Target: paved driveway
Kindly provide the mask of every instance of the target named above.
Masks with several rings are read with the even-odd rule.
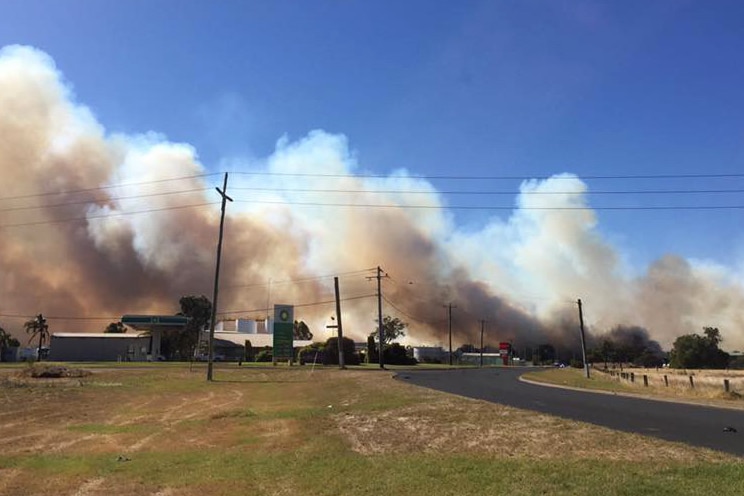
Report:
[[[521,368],[487,368],[482,369],[428,370],[405,371],[398,374],[398,379],[432,389],[549,414],[603,426],[618,430],[643,434],[744,456],[744,411],[651,400],[554,388],[520,382],[518,377],[528,369]],[[738,432],[724,432],[726,427],[734,427]]]

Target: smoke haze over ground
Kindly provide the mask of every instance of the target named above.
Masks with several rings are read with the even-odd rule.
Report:
[[[296,317],[306,321],[318,338],[326,336],[325,326],[334,312],[332,275],[340,275],[346,333],[359,340],[375,328],[376,309],[374,268],[380,265],[389,276],[383,280],[384,312],[407,320],[410,343],[446,344],[447,305],[452,303],[455,345],[479,342],[480,321],[485,319],[490,345],[505,339],[527,346],[544,342],[571,347],[578,343],[577,297],[585,303],[587,324],[597,334],[621,325],[643,327],[666,348],[677,336],[711,326],[720,328],[726,349],[744,349],[744,290],[741,279],[728,268],[667,254],[642,271],[624,268],[621,254],[597,231],[598,215],[589,208],[586,183],[569,173],[523,182],[512,212],[492,217],[477,230],[462,230],[456,226],[443,198],[428,180],[415,177],[417,171],[395,170],[386,177],[367,176],[344,136],[317,130],[298,140],[280,139],[273,154],[265,159],[224,162],[221,167],[231,173],[227,193],[236,200],[228,205],[218,310],[223,317],[263,317],[272,303],[296,304]],[[149,131],[139,135],[110,135],[89,109],[79,103],[49,56],[32,48],[14,46],[0,52],[0,324],[20,337],[23,321],[42,311],[49,319],[51,331],[99,331],[124,313],[176,313],[180,295],[203,294],[211,298],[219,213],[219,196],[214,190],[223,177],[202,165],[194,148]]]

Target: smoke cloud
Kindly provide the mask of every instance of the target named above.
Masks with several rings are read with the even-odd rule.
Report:
[[[236,200],[228,205],[218,310],[224,318],[263,317],[274,303],[295,304],[297,314],[320,339],[329,334],[324,329],[334,311],[332,275],[340,274],[346,334],[361,340],[376,327],[375,270],[380,265],[389,276],[383,280],[384,311],[409,322],[409,343],[446,344],[449,324],[446,305],[452,304],[453,344],[478,343],[482,319],[486,321],[487,345],[508,339],[522,347],[551,342],[559,348],[574,348],[578,342],[577,297],[589,307],[586,324],[597,334],[619,326],[641,326],[666,347],[680,334],[699,331],[705,325],[720,327],[727,348],[744,348],[744,287],[723,268],[666,254],[638,278],[622,266],[620,255],[599,233],[593,210],[554,210],[563,207],[588,207],[585,182],[569,173],[523,183],[513,211],[506,217],[493,217],[477,231],[459,229],[434,185],[403,169],[384,177],[366,176],[344,136],[314,130],[300,140],[279,139],[274,152],[266,159],[224,162],[220,167],[231,172],[228,194]],[[222,178],[203,167],[193,146],[172,142],[153,131],[138,135],[110,135],[87,107],[78,102],[51,58],[34,48],[14,46],[0,49],[0,295],[0,324],[20,337],[23,320],[41,312],[48,316],[51,331],[99,331],[123,313],[175,313],[182,294],[212,294],[219,213],[219,195],[213,190]]]

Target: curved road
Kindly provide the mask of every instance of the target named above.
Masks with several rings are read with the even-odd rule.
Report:
[[[519,377],[526,369],[502,368],[482,369],[430,370],[406,371],[398,374],[398,379],[417,385],[450,393],[540,412],[629,432],[638,433],[744,456],[744,411],[651,400],[615,395],[602,394],[535,385],[519,381]],[[725,432],[726,427],[734,427],[739,432]]]

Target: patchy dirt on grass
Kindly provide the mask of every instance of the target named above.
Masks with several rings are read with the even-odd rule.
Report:
[[[519,457],[534,459],[570,458],[575,459],[601,459],[617,461],[676,461],[725,460],[733,457],[712,451],[621,432],[551,416],[480,401],[445,396],[431,398],[428,402],[373,414],[345,413],[335,416],[336,424],[355,452],[367,455],[395,453],[481,453],[508,458]]]
[[[22,376],[23,386],[11,386],[7,379],[18,371],[0,371],[0,495],[35,494],[95,496],[113,494],[150,495],[186,495],[229,494],[234,489],[229,482],[214,483],[212,469],[213,460],[240,459],[246,455],[266,457],[289,454],[317,457],[327,453],[344,456],[352,452],[368,455],[423,453],[534,459],[593,459],[670,462],[731,461],[734,457],[512,408],[432,391],[392,379],[388,372],[288,369],[220,371],[221,380],[207,384],[202,374],[183,369],[99,370],[83,378],[36,379]],[[248,481],[269,485],[269,479],[259,480],[250,465],[238,464]],[[290,478],[280,486],[270,486],[264,493],[296,493]],[[180,480],[181,474],[194,477],[187,486]],[[77,381],[75,387],[64,381]]]

